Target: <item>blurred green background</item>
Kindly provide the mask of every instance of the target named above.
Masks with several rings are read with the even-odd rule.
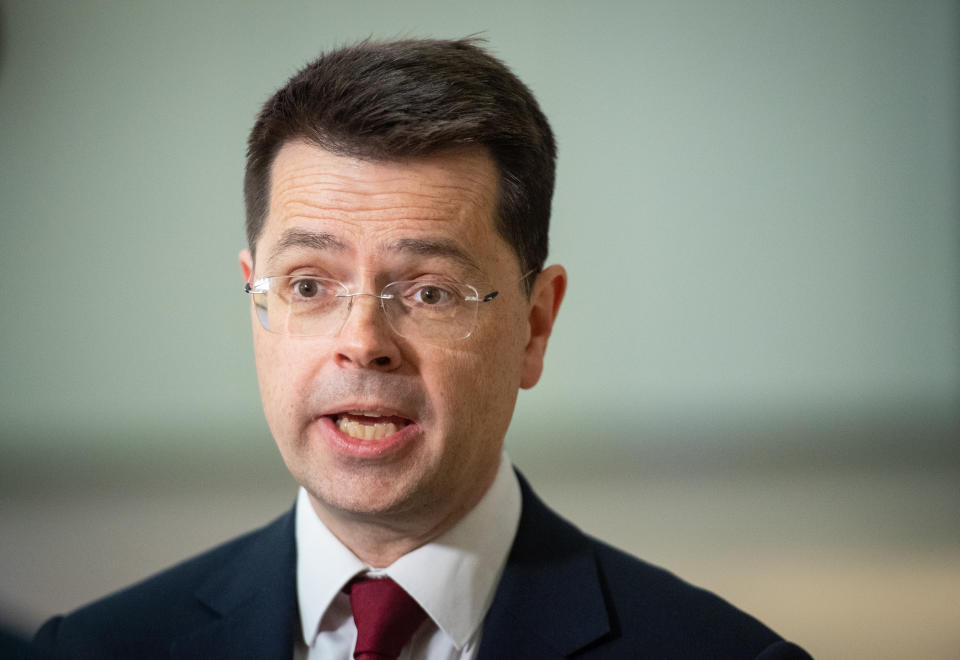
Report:
[[[916,510],[940,512],[930,525],[953,553],[960,545],[960,496],[949,488],[960,459],[960,2],[702,0],[629,2],[496,1],[124,2],[9,0],[0,6],[0,497],[13,525],[1,547],[8,575],[0,600],[17,605],[30,520],[47,520],[52,536],[31,543],[65,544],[46,512],[93,497],[135,499],[138,492],[275,489],[276,501],[291,502],[293,491],[262,418],[251,351],[248,311],[235,254],[244,246],[241,188],[246,134],[260,105],[285,79],[321,50],[367,37],[480,35],[536,93],[558,136],[560,154],[550,261],[567,265],[571,281],[540,386],[522,394],[507,446],[518,465],[543,479],[586,473],[599,483],[620,474],[618,498],[642,478],[670,473],[702,488],[707,472],[725,484],[769,474],[876,473],[907,469],[917,484],[942,483]],[[58,606],[49,600],[25,605],[27,622],[96,595],[80,591]],[[31,563],[35,583],[53,569]],[[24,513],[25,501],[49,506]]]
[[[247,452],[269,439],[258,402],[236,252],[243,246],[241,188],[245,136],[260,105],[276,86],[322,49],[365,37],[482,35],[536,92],[558,135],[560,154],[551,259],[569,267],[571,287],[541,386],[522,397],[512,439],[539,451],[596,452],[608,447],[642,452],[811,451],[810,429],[830,452],[872,452],[958,454],[937,429],[955,423],[960,392],[960,115],[957,4],[946,2],[737,2],[521,3],[353,2],[7,2],[4,6],[0,109],[2,248],[1,443],[62,451],[149,439],[137,452],[201,438],[210,451]],[[918,434],[906,448],[899,434],[905,426]]]

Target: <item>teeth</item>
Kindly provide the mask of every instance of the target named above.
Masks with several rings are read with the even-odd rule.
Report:
[[[354,421],[344,417],[337,419],[337,427],[346,434],[358,439],[370,441],[371,440],[380,440],[394,433],[398,430],[396,424],[392,423],[380,423],[366,424]],[[363,415],[366,416],[376,416],[374,415]],[[362,414],[360,413],[350,413],[353,414]]]

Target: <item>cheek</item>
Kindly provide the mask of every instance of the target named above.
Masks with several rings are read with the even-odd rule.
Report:
[[[421,372],[429,385],[439,409],[447,412],[447,423],[456,427],[458,434],[470,428],[496,426],[505,418],[510,416],[519,385],[520,361],[517,343],[504,334],[498,334],[494,336],[482,337],[487,341],[477,341],[467,350],[453,353],[431,374]]]
[[[475,407],[484,405],[481,398],[486,378],[481,374],[485,357],[471,346],[453,350],[448,348],[438,350],[430,355],[425,355],[419,360],[415,370],[430,403],[431,426],[440,434],[436,437],[454,441],[464,439],[464,433],[471,424]]]
[[[301,353],[282,341],[278,341],[273,337],[266,338],[262,336],[254,340],[254,349],[259,385],[264,412],[269,426],[276,432],[282,430],[284,426],[294,420],[298,401],[302,401],[303,397],[298,393],[302,390],[306,361],[297,358]]]
[[[465,374],[475,373],[481,363],[479,356],[464,352],[459,352],[447,356],[443,361],[438,361],[432,369],[425,364],[421,363],[420,374],[425,386],[429,391],[439,410],[450,411],[458,411],[467,405],[470,400],[475,396],[475,384],[469,378],[465,378]]]

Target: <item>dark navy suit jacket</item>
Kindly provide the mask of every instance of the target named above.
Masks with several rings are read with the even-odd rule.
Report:
[[[523,504],[520,525],[493,602],[484,622],[478,660],[530,660],[559,658],[780,659],[810,658],[805,652],[713,594],[690,585],[668,573],[587,536],[542,504],[521,476]],[[296,596],[294,518],[292,510],[267,526],[182,563],[139,584],[87,606],[67,616],[51,619],[38,632],[34,641],[38,649],[57,657],[104,660],[126,658],[141,660],[177,658],[230,659],[257,658],[290,660],[296,635],[300,635]]]

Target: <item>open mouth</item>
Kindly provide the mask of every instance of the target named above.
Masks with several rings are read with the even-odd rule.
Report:
[[[402,417],[391,415],[385,415],[376,411],[348,411],[342,413],[338,413],[330,416],[336,426],[342,433],[357,439],[367,441],[376,441],[381,440],[409,425],[411,421]]]

